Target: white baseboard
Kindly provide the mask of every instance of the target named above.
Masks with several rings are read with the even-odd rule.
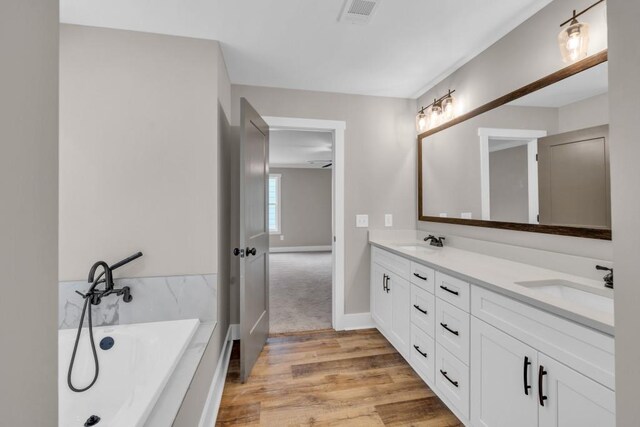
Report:
[[[231,324],[228,329],[223,346],[213,378],[204,408],[199,421],[199,427],[207,427],[215,425],[220,405],[226,378],[234,339],[239,339],[239,324]]]
[[[343,330],[352,330],[374,328],[375,325],[370,313],[358,313],[354,314],[344,314],[341,324]]]
[[[326,246],[309,246],[287,247],[270,247],[270,253],[278,253],[301,252],[324,252],[332,250],[332,245]]]

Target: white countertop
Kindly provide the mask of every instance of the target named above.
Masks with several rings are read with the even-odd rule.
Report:
[[[551,280],[564,280],[592,287],[602,292],[604,283],[586,278],[492,256],[446,246],[442,248],[431,247],[434,251],[426,252],[415,250],[399,248],[399,246],[418,245],[426,245],[422,240],[405,241],[393,241],[380,238],[370,237],[369,242],[373,245],[429,266],[442,272],[502,294],[610,335],[614,335],[614,318],[613,313],[597,311],[579,304],[551,296],[518,284],[516,282]],[[610,295],[613,299],[613,290],[606,290]]]

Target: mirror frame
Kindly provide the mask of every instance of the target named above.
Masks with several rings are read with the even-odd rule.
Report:
[[[605,240],[612,240],[612,232],[608,229],[602,229],[520,223],[456,218],[427,216],[423,215],[423,195],[422,140],[427,137],[499,107],[541,89],[563,80],[574,75],[608,61],[608,50],[606,49],[575,63],[479,107],[435,128],[422,133],[417,136],[418,152],[418,220],[423,221],[512,230]]]

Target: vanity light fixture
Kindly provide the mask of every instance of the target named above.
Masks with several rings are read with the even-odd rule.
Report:
[[[575,9],[571,18],[563,22],[560,26],[562,29],[558,36],[558,42],[564,63],[573,63],[584,58],[588,55],[589,39],[589,23],[578,22],[577,18],[605,0],[600,0],[577,14]],[[570,25],[563,29],[568,23]]]
[[[420,109],[416,117],[416,129],[418,133],[422,133],[428,130],[436,127],[454,118],[455,116],[455,100],[452,95],[456,90],[449,90],[446,95],[438,99],[434,99],[432,103]]]

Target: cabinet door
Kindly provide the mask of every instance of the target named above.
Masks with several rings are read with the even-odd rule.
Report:
[[[391,322],[391,295],[389,290],[388,292],[387,284],[389,280],[389,272],[385,269],[377,264],[373,264],[371,278],[371,288],[370,290],[372,298],[372,316],[379,328],[386,332],[390,332]]]
[[[410,283],[396,275],[392,274],[388,284],[392,301],[391,316],[391,331],[395,346],[404,356],[408,358],[410,354],[411,330],[411,313],[410,309],[411,305]]]
[[[537,351],[499,330],[472,316],[471,325],[471,417],[473,426],[498,427],[536,427],[538,423],[538,412],[535,380]]]
[[[538,399],[539,418],[541,427],[579,427],[586,426],[611,427],[615,426],[615,392],[539,352],[538,359],[538,370],[536,374],[536,382],[540,381],[541,387]]]

